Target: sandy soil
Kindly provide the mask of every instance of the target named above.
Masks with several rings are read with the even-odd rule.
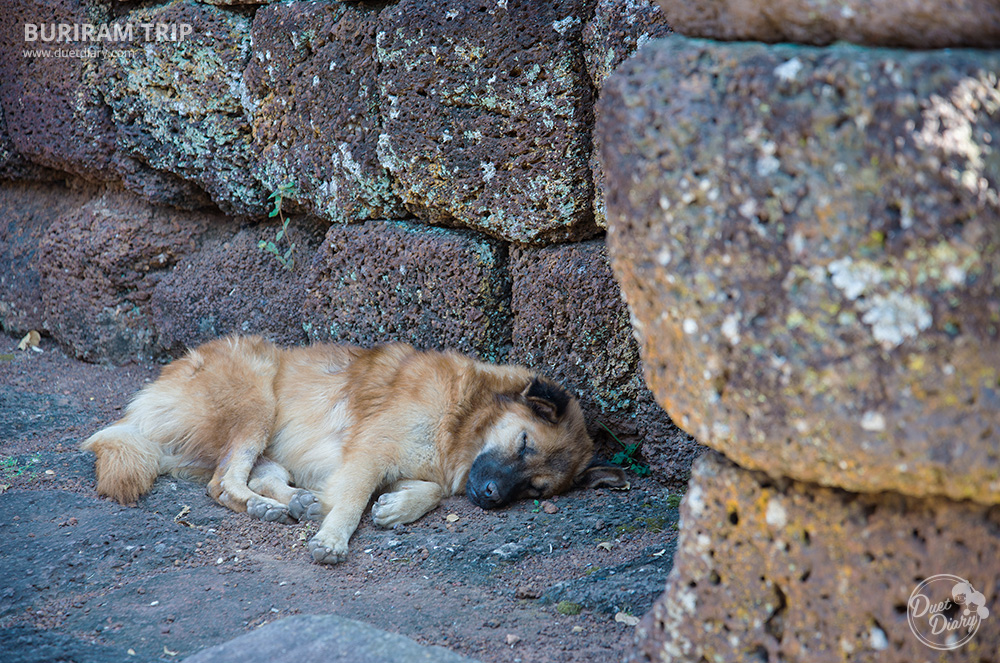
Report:
[[[199,484],[163,476],[135,508],[122,507],[94,495],[92,457],[76,449],[80,440],[119,415],[132,394],[159,371],[156,365],[105,367],[75,362],[47,341],[41,353],[15,351],[16,340],[0,337],[0,542],[0,659],[7,661],[177,661],[195,652],[291,614],[334,614],[355,619],[487,662],[619,661],[632,644],[628,615],[642,616],[663,589],[676,539],[677,499],[654,480],[633,477],[630,491],[581,491],[553,498],[547,504],[521,503],[497,512],[485,512],[456,496],[417,523],[391,531],[377,529],[367,517],[353,539],[349,561],[331,568],[312,564],[305,545],[316,525],[265,524],[212,503]]]

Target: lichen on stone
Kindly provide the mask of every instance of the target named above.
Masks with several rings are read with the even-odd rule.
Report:
[[[996,267],[1000,241],[1000,166],[992,137],[1000,135],[994,53],[963,51],[935,53],[837,46],[827,48],[700,41],[676,36],[651,44],[605,83],[597,114],[605,164],[612,176],[608,240],[618,277],[636,318],[648,379],[662,405],[681,426],[745,466],[853,490],[895,490],[917,495],[940,494],[989,502],[1000,500],[992,485],[998,459],[991,446],[998,430],[995,376],[983,367],[1000,365],[1000,272]],[[952,451],[954,439],[962,439],[962,454]]]
[[[203,188],[224,211],[240,214],[263,214],[267,196],[259,182],[250,174],[252,158],[250,125],[242,107],[242,76],[250,48],[248,19],[237,13],[184,0],[165,6],[134,10],[117,20],[122,23],[139,24],[187,23],[195,27],[193,34],[183,40],[147,42],[140,48],[114,50],[105,65],[108,76],[106,96],[114,122],[118,125],[117,142],[123,150],[155,168],[174,174]]]

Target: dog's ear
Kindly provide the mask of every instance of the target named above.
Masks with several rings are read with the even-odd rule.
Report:
[[[572,397],[568,392],[558,386],[535,377],[522,392],[522,396],[533,412],[541,418],[553,424],[557,424],[563,416]]]
[[[581,472],[574,478],[574,485],[583,488],[596,488],[600,487],[619,488],[626,488],[630,485],[626,478],[623,468],[595,459]]]

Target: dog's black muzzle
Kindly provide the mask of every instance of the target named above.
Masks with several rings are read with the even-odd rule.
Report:
[[[495,453],[487,452],[479,455],[472,464],[466,486],[466,494],[471,502],[484,509],[494,509],[504,506],[517,498],[526,481],[523,474],[523,462],[517,459],[506,459]]]

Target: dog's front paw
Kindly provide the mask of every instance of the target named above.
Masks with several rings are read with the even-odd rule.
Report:
[[[323,517],[321,505],[313,493],[304,489],[298,489],[289,502],[288,508],[289,512],[294,519],[300,521],[306,520],[317,521],[322,521]]]
[[[289,513],[289,509],[276,501],[258,497],[254,497],[246,502],[247,513],[253,518],[269,522],[277,522],[285,524],[290,524],[295,522]]]
[[[394,489],[381,495],[372,506],[372,518],[376,525],[387,528],[409,523],[416,520],[433,509],[439,504],[443,491],[437,483],[413,480],[404,480],[393,485]]]
[[[378,526],[384,528],[389,528],[397,526],[406,521],[406,518],[409,514],[406,508],[406,500],[404,495],[398,492],[387,493],[382,494],[372,506],[371,512],[374,523]]]
[[[347,556],[347,543],[334,537],[325,537],[320,533],[313,537],[308,543],[309,550],[315,562],[321,564],[337,564],[344,561]]]

